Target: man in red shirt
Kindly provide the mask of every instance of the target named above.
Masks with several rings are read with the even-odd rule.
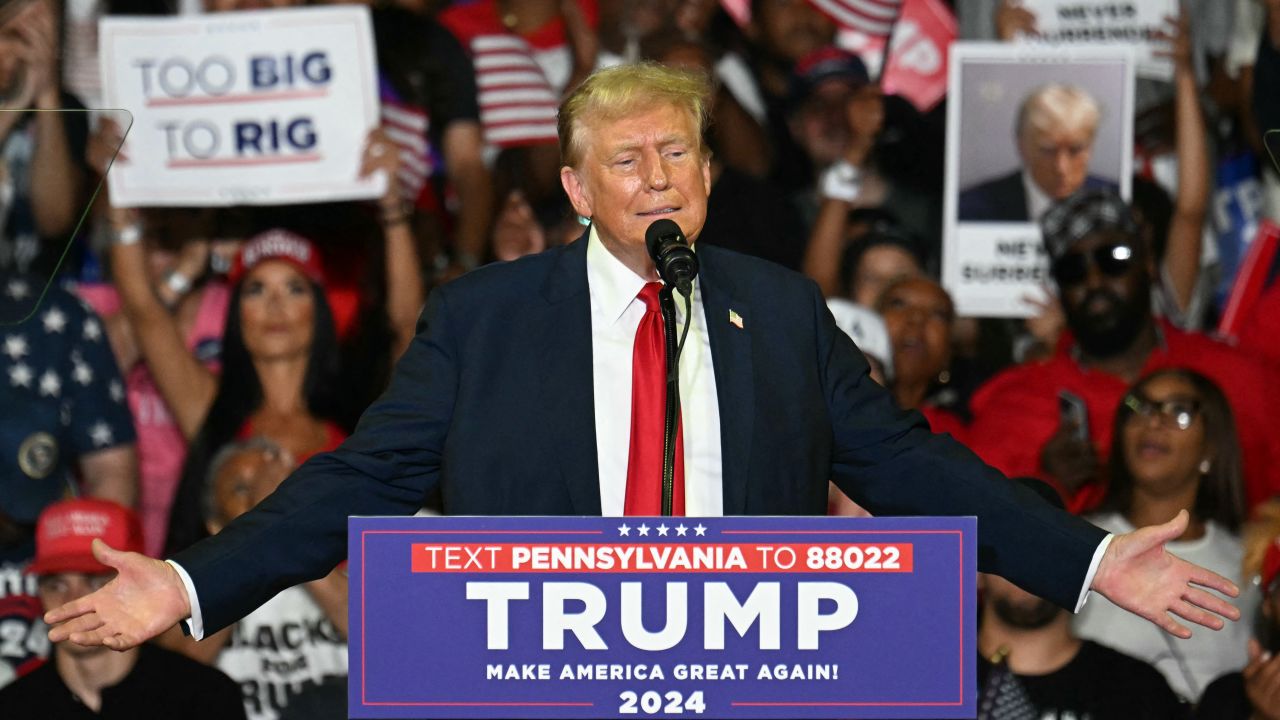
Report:
[[[990,380],[972,398],[971,447],[985,460],[1010,476],[1033,475],[1056,485],[1074,512],[1091,510],[1104,495],[1103,462],[1110,451],[1114,413],[1129,385],[1158,368],[1174,366],[1195,370],[1217,382],[1230,401],[1240,433],[1249,508],[1280,491],[1280,450],[1269,444],[1277,430],[1267,398],[1278,379],[1270,367],[1234,349],[1198,334],[1185,333],[1151,314],[1152,257],[1127,205],[1113,192],[1085,189],[1056,204],[1042,217],[1041,226],[1066,315],[1071,336],[1060,343],[1056,356],[1046,361],[1011,368]],[[1060,409],[1063,392],[1084,402],[1085,425],[1065,419]]]

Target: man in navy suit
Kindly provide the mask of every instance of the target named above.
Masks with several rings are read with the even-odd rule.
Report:
[[[631,502],[632,406],[652,399],[633,393],[633,350],[647,312],[644,297],[658,277],[644,246],[645,230],[658,218],[670,218],[695,239],[704,221],[711,176],[703,138],[709,88],[702,77],[649,64],[601,70],[582,84],[561,106],[562,183],[575,209],[592,227],[578,242],[539,255],[473,272],[435,291],[426,309],[425,326],[398,365],[390,387],[341,448],[308,461],[270,497],[213,537],[164,562],[97,546],[102,561],[119,569],[119,577],[99,592],[47,614],[52,638],[125,649],[184,620],[197,638],[229,624],[284,588],[325,574],[345,556],[347,516],[411,513],[434,486],[442,487],[445,511],[452,514],[619,515]],[[1187,519],[1112,537],[1013,484],[947,436],[932,435],[920,415],[897,409],[886,391],[869,379],[867,364],[848,337],[838,330],[814,282],[776,265],[706,246],[697,250],[702,269],[694,288],[692,325],[681,361],[684,504],[688,514],[823,514],[829,477],[859,504],[881,514],[954,514],[979,516],[979,568],[1002,574],[1065,607],[1076,608],[1092,588],[1179,635],[1190,634],[1169,613],[1216,628],[1239,612],[1193,583],[1235,595],[1233,584],[1164,552],[1163,541],[1180,535]]]
[[[1116,192],[1119,186],[1114,182],[1088,173],[1097,128],[1100,118],[1100,108],[1092,96],[1079,87],[1052,83],[1036,89],[1025,98],[1019,109],[1015,126],[1015,137],[1022,167],[1009,173],[962,190],[958,204],[958,220],[963,221],[1004,222],[1035,222],[1054,202],[1070,195],[1082,187],[1103,188]]]

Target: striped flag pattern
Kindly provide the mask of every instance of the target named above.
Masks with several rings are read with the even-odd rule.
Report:
[[[844,29],[860,32],[876,38],[887,38],[891,33],[895,22],[901,11],[904,0],[808,0],[812,5],[832,19]]]
[[[487,145],[503,148],[557,142],[556,113],[560,96],[548,75],[547,65],[538,61],[549,52],[564,51],[563,33],[540,35],[536,45],[524,37],[510,32],[502,23],[495,3],[490,0],[453,5],[441,13],[438,19],[467,49],[474,65],[482,127]]]
[[[532,49],[525,39],[511,34],[487,35],[473,37],[470,43],[475,67],[481,119],[487,142],[500,148],[557,141],[556,118],[558,98],[541,67],[534,59]]]
[[[384,93],[381,104],[381,114],[382,126],[389,139],[396,144],[402,161],[398,174],[405,199],[416,204],[422,194],[435,170],[435,160],[428,140],[429,118],[422,108],[402,103],[397,99]]]

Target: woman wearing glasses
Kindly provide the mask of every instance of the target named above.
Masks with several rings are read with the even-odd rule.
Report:
[[[1184,536],[1168,545],[1169,552],[1223,574],[1246,589],[1241,570],[1243,552],[1238,533],[1243,513],[1241,457],[1233,416],[1225,396],[1208,378],[1187,369],[1164,369],[1146,376],[1131,388],[1116,411],[1109,464],[1109,484],[1099,512],[1088,519],[1112,533],[1120,533],[1155,522],[1165,522],[1186,508],[1192,517]],[[1252,617],[1245,617],[1216,633],[1197,633],[1189,640],[1176,640],[1150,630],[1101,597],[1093,596],[1074,620],[1077,634],[1152,663],[1162,672],[1174,690],[1193,703],[1212,679],[1245,666],[1247,641],[1252,628]],[[1240,600],[1241,609],[1256,607],[1255,598]]]

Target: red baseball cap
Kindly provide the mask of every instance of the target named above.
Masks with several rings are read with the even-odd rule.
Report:
[[[312,242],[300,235],[284,229],[272,229],[254,236],[244,243],[229,273],[229,279],[232,284],[237,283],[249,271],[265,260],[282,260],[291,264],[318,285],[324,285],[324,275],[319,253]]]
[[[1264,556],[1261,568],[1261,585],[1264,595],[1269,597],[1276,589],[1276,581],[1280,573],[1280,536],[1272,539]]]
[[[48,575],[66,572],[79,572],[91,574],[110,573],[114,570],[94,559],[91,547],[93,539],[100,538],[116,550],[143,552],[142,534],[139,520],[132,511],[114,502],[99,499],[81,498],[53,503],[42,512],[37,522],[36,537],[36,558],[26,571],[35,575]]]

